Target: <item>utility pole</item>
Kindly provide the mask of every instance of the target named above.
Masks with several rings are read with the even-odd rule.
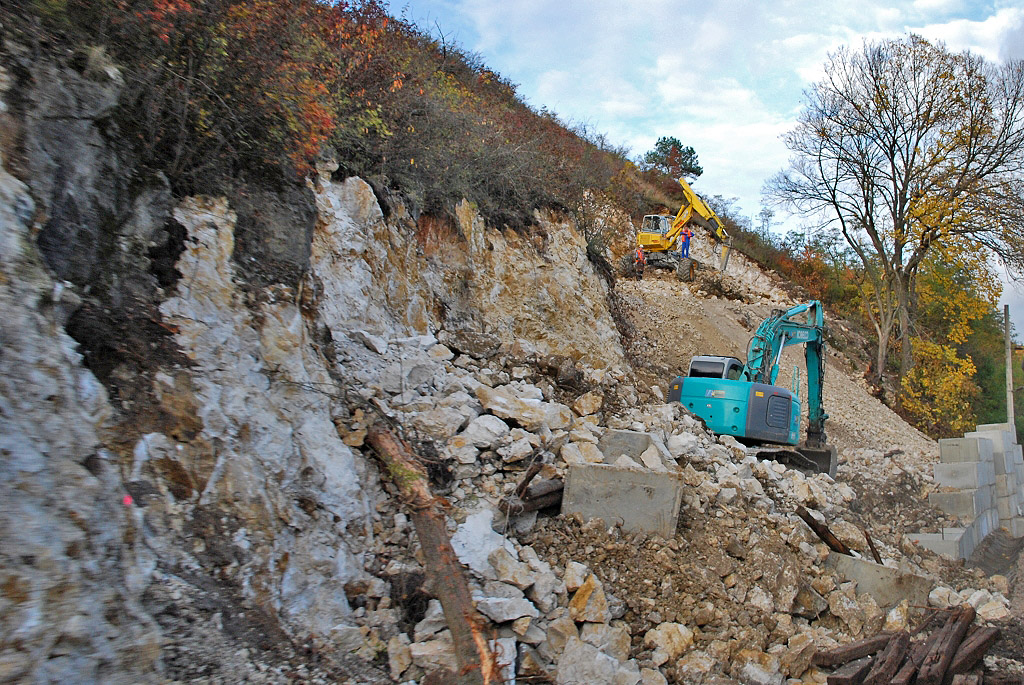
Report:
[[[1009,430],[1013,433],[1016,442],[1015,412],[1014,407],[1012,353],[1010,325],[1009,304],[1004,305],[1005,348],[1007,420]]]

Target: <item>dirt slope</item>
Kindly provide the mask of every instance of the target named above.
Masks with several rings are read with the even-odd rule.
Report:
[[[641,281],[620,279],[616,287],[623,303],[626,316],[637,333],[629,351],[663,389],[671,378],[686,371],[691,357],[697,354],[727,355],[745,359],[748,342],[759,324],[776,308],[788,308],[798,303],[781,288],[777,281],[739,253],[734,252],[721,282],[724,290],[736,299],[709,294],[708,289],[718,289],[717,275],[705,269],[695,283],[682,283],[671,272],[648,270]],[[830,349],[826,372],[825,408],[830,417],[827,427],[829,438],[841,451],[862,448],[883,451],[897,449],[937,457],[936,443],[912,427],[868,392],[862,375],[844,355]],[[801,378],[806,378],[802,347],[791,347],[784,352],[779,385],[790,387],[793,366],[799,367]],[[703,253],[706,263],[714,263],[705,248]],[[837,329],[841,324],[826,321]]]

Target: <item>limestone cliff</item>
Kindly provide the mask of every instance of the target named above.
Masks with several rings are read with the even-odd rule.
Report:
[[[15,58],[5,72],[3,117],[19,134],[2,153],[6,165],[17,155],[20,180],[0,169],[2,260],[2,471],[0,520],[3,578],[0,679],[103,681],[157,679],[160,668],[159,631],[138,601],[153,578],[197,573],[229,586],[296,638],[329,650],[354,629],[350,594],[375,601],[390,593],[370,552],[383,491],[373,462],[343,442],[335,425],[348,426],[355,389],[400,421],[414,423],[440,444],[473,416],[456,402],[397,414],[386,406],[384,387],[432,396],[452,356],[434,352],[438,336],[469,352],[473,341],[499,350],[583,360],[594,372],[623,363],[622,344],[607,306],[607,286],[588,263],[581,237],[557,216],[540,216],[532,233],[516,233],[489,226],[464,202],[455,221],[409,217],[399,201],[389,201],[387,216],[369,186],[358,178],[333,179],[326,170],[306,188],[275,194],[243,187],[231,198],[199,197],[173,201],[159,175],[136,171],[109,118],[120,85],[118,72],[82,73],[56,62],[39,65]],[[57,111],[74,113],[60,125]]]

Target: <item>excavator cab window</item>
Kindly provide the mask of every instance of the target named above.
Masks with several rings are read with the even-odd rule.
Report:
[[[689,377],[726,379],[733,380],[739,380],[744,366],[738,359],[729,357],[695,357],[691,361],[688,373]]]
[[[647,233],[665,234],[671,225],[669,217],[657,215],[646,215],[643,219],[641,231]]]
[[[692,360],[689,370],[689,377],[708,378],[724,378],[725,363],[719,361],[699,360]]]

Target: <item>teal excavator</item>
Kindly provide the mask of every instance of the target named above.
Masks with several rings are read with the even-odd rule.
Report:
[[[731,435],[746,443],[771,443],[779,446],[761,449],[758,457],[774,459],[808,472],[836,474],[837,453],[834,447],[826,444],[825,421],[828,417],[824,410],[822,397],[825,357],[823,311],[820,301],[812,301],[786,310],[776,309],[759,327],[749,342],[746,364],[733,357],[703,355],[692,358],[687,377],[677,376],[671,384],[669,401],[678,401],[703,420],[712,432]],[[794,370],[792,390],[776,385],[783,348],[794,345],[805,345],[807,385],[808,421],[805,441],[800,444],[799,433],[801,410],[798,369]]]

